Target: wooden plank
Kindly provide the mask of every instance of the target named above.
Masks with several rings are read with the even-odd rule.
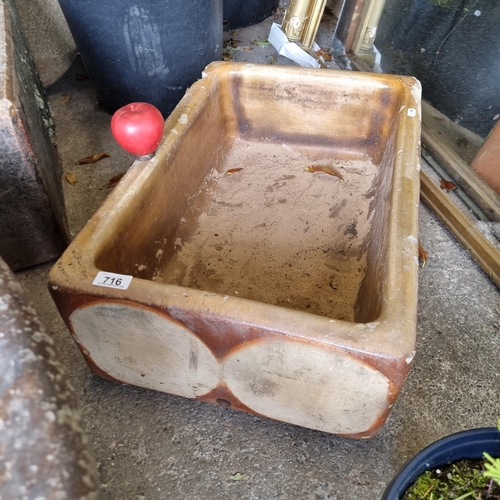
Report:
[[[500,198],[491,187],[466,164],[458,154],[443,144],[439,136],[424,123],[422,123],[422,145],[435,159],[443,168],[453,180],[453,182],[463,190],[481,209],[492,221],[500,221]]]
[[[421,198],[431,210],[433,210],[482,268],[499,287],[500,285],[500,251],[491,244],[483,235],[462,213],[450,200],[442,190],[421,170],[420,172],[421,188]]]
[[[422,121],[424,125],[434,131],[440,139],[443,144],[457,153],[466,164],[470,165],[484,142],[484,138],[474,133],[451,120],[425,100],[422,100]]]

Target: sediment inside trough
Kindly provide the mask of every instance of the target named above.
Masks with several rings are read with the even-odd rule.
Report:
[[[366,271],[365,240],[369,232],[371,217],[369,207],[372,195],[371,189],[377,168],[370,160],[341,160],[333,156],[319,159],[302,154],[283,144],[251,143],[238,140],[226,152],[218,165],[208,176],[181,221],[174,239],[166,244],[175,246],[173,254],[155,274],[153,279],[172,284],[249,299],[348,321],[354,321],[354,307],[359,287]],[[322,172],[309,172],[306,167],[326,167],[341,177]]]

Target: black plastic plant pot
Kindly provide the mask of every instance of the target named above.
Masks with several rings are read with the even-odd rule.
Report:
[[[89,77],[96,91],[100,105],[110,114],[130,102],[147,102],[156,106],[166,118],[183,96],[187,88],[199,78],[206,65],[222,57],[223,20],[222,0],[58,0],[62,9]]]
[[[475,429],[459,432],[440,439],[424,449],[408,462],[403,467],[385,490],[382,500],[400,500],[409,486],[425,471],[456,461],[464,459],[480,459],[485,451],[494,457],[500,457],[500,432],[496,427]]]
[[[279,4],[279,0],[223,0],[224,29],[229,30],[238,29],[262,22],[265,19],[273,14],[276,10]]]

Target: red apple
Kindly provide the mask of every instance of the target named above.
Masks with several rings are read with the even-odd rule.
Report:
[[[164,120],[160,111],[154,106],[148,103],[140,102],[135,102],[126,105],[116,111],[113,115],[111,121],[111,128],[113,136],[121,147],[130,153],[139,156],[144,156],[151,155],[157,148],[163,135],[164,127]]]

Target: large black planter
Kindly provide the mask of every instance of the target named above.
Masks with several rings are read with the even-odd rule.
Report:
[[[210,62],[221,59],[223,30],[222,0],[58,0],[65,16],[90,79],[95,88],[99,102],[104,109],[111,113],[120,107],[134,101],[148,102],[158,107],[165,117],[172,111],[185,92],[186,88],[199,78],[204,67]]]
[[[224,29],[227,30],[237,29],[252,25],[260,22],[272,15],[279,5],[279,0],[223,0]]]
[[[380,22],[375,44],[382,54],[382,67],[383,71],[415,76],[421,81],[423,97],[450,119],[485,138],[497,121],[500,110],[500,93],[497,88],[500,77],[500,32],[498,25],[500,18],[500,2],[491,0],[456,0],[447,7],[442,7],[437,0],[387,0]]]
[[[456,433],[443,438],[430,445],[424,449],[408,462],[403,467],[387,488],[381,500],[399,500],[411,483],[427,470],[438,467],[457,460],[481,458],[485,451],[494,457],[500,457],[500,432],[496,427],[469,430]]]

